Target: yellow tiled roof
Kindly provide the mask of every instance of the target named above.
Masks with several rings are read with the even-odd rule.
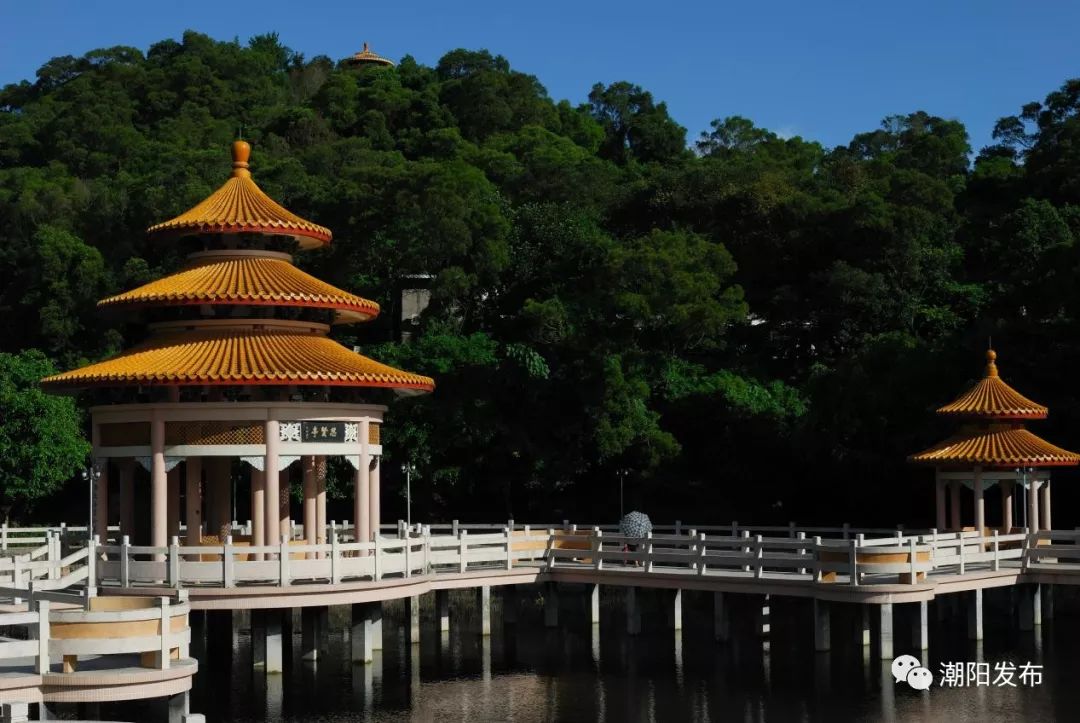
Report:
[[[909,458],[911,462],[939,465],[960,464],[967,466],[980,465],[990,467],[1008,468],[1020,466],[1071,466],[1080,464],[1080,455],[1053,445],[1018,425],[1011,425],[996,429],[992,428],[962,434],[940,443]]]
[[[351,64],[364,64],[369,63],[387,66],[394,66],[393,61],[378,55],[370,50],[368,42],[363,42],[363,49],[352,56],[346,59],[346,63]]]
[[[313,248],[327,245],[332,237],[330,230],[301,218],[284,208],[264,193],[252,179],[248,166],[250,147],[244,140],[233,143],[233,174],[219,189],[194,207],[173,219],[151,226],[147,231],[149,235],[162,236],[207,233],[258,233],[294,236],[302,248]]]
[[[391,388],[416,392],[431,392],[435,385],[431,378],[399,370],[353,352],[325,336],[305,328],[290,329],[279,326],[265,329],[216,328],[172,329],[158,333],[143,343],[107,360],[42,379],[45,388],[79,388],[91,386],[162,385],[325,385]]]
[[[187,305],[204,304],[302,306],[337,310],[339,322],[366,321],[379,315],[378,303],[348,293],[316,278],[293,266],[287,255],[268,252],[217,251],[193,255],[192,265],[177,273],[99,302],[99,306],[111,308],[162,305]]]
[[[1017,419],[1021,418],[1038,419],[1045,418],[1048,414],[1048,408],[1027,398],[1015,390],[1000,378],[996,364],[996,354],[992,349],[986,352],[987,364],[985,375],[976,385],[952,402],[938,409],[937,414],[952,416],[965,416],[995,419]]]

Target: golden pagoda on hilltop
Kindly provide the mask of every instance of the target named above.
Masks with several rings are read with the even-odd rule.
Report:
[[[231,499],[233,466],[242,462],[250,467],[251,545],[277,544],[291,530],[288,469],[298,461],[303,468],[305,541],[312,544],[325,540],[325,458],[340,455],[354,466],[355,536],[370,541],[379,528],[380,425],[387,407],[371,403],[372,388],[389,388],[402,395],[433,391],[433,379],[390,367],[343,347],[328,336],[331,325],[367,321],[379,315],[378,304],[321,281],[293,266],[291,251],[328,246],[332,232],[293,214],[268,197],[251,178],[248,142],[233,143],[233,171],[224,185],[188,212],[147,229],[153,239],[174,242],[190,251],[185,269],[98,303],[103,309],[141,310],[148,316],[150,335],[142,342],[110,359],[42,379],[44,389],[56,392],[86,391],[96,401],[91,410],[94,454],[102,473],[97,485],[96,529],[103,534],[111,520],[108,491],[110,471],[119,477],[121,534],[163,547],[186,521],[188,544],[228,534],[235,502]],[[134,485],[142,481],[150,483],[149,535],[136,524]],[[181,471],[187,484],[181,496]]]
[[[1013,489],[1017,482],[1027,489],[1026,527],[1033,529],[1051,529],[1050,468],[1080,465],[1080,455],[1058,447],[1042,439],[1025,428],[1026,420],[1046,419],[1049,409],[1025,397],[1000,378],[996,363],[996,353],[991,349],[986,352],[986,367],[984,378],[955,400],[937,410],[938,415],[963,420],[964,424],[958,434],[908,458],[912,463],[935,466],[936,472],[936,497],[937,529],[946,529],[946,483],[950,488],[950,514],[949,529],[960,530],[960,484],[969,485],[974,494],[975,528],[985,535],[985,489],[997,482],[1001,490],[1003,532],[1008,533],[1013,528]],[[1038,491],[1041,487],[1041,521]]]
[[[368,65],[377,65],[385,67],[392,67],[395,65],[393,61],[378,55],[370,50],[368,42],[364,42],[362,50],[343,60],[347,66],[358,67]]]

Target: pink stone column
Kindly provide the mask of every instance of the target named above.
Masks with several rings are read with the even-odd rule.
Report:
[[[369,516],[370,502],[370,458],[366,450],[366,443],[363,452],[359,456],[359,463],[354,475],[354,533],[356,542],[365,542],[370,541],[370,520]]]
[[[264,469],[266,509],[265,522],[266,544],[279,544],[281,537],[279,509],[277,505],[280,495],[280,477],[278,473],[279,461],[279,425],[277,419],[267,419],[265,429],[265,454]]]
[[[312,456],[305,456],[301,459],[303,478],[303,520],[305,540],[306,544],[311,545],[317,544],[317,491],[318,485],[316,467],[316,459]],[[314,560],[315,552],[308,552],[305,557]]]
[[[291,537],[290,496],[290,469],[287,467],[279,472],[279,489],[278,510],[280,535],[286,535]]]
[[[167,504],[167,523],[168,531],[167,535],[170,545],[173,537],[179,537],[181,519],[180,512],[180,467],[177,465],[167,473],[167,491],[168,495]]]
[[[1041,529],[1048,530],[1052,530],[1051,503],[1050,481],[1048,477],[1041,489],[1042,524]]]
[[[252,533],[251,546],[260,547],[266,544],[265,526],[266,518],[265,491],[265,473],[251,465],[250,472]],[[264,560],[264,554],[260,552],[254,555],[254,560]]]
[[[379,535],[381,515],[380,474],[381,457],[375,454],[372,458],[370,470],[370,491],[369,495],[370,509],[369,517],[370,521],[370,532],[372,540]]]
[[[156,411],[151,422],[151,545],[155,547],[165,547],[168,543],[167,513],[168,509],[167,498],[167,474],[165,468],[164,444],[165,438],[164,421]],[[156,559],[163,560],[165,555],[159,554]]]
[[[1034,478],[1029,480],[1028,497],[1028,507],[1027,526],[1033,532],[1039,530],[1039,524],[1038,495],[1037,484]]]
[[[317,544],[328,544],[326,528],[326,485],[327,459],[324,455],[315,457],[316,465],[316,482],[317,486],[316,509],[316,525],[317,531],[316,540]],[[320,552],[318,556],[321,560],[323,556]]]
[[[188,457],[185,463],[186,489],[186,497],[185,501],[187,530],[186,535],[186,544],[190,546],[197,546],[201,544],[203,516],[202,511],[202,459],[197,457]]]

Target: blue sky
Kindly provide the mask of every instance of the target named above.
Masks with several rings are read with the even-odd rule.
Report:
[[[648,88],[695,139],[713,118],[739,114],[784,135],[801,135],[831,146],[848,142],[854,133],[875,129],[884,116],[921,109],[966,123],[976,149],[989,142],[994,121],[1058,87],[1068,77],[1080,76],[1080,48],[1075,39],[1080,23],[1080,3],[1050,0],[1034,4],[1001,1],[817,2],[635,2],[548,0],[542,3],[481,2],[278,0],[67,1],[51,0],[0,0],[0,84],[34,77],[35,70],[51,57],[114,45],[129,45],[145,49],[153,42],[194,29],[222,40],[277,30],[285,44],[307,55],[346,56],[368,39],[375,51],[396,59],[407,53],[429,65],[453,47],[484,48],[505,55],[516,69],[536,75],[554,98],[582,102],[593,83],[629,80]]]

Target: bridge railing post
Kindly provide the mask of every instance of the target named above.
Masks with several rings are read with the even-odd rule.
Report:
[[[752,548],[748,545],[750,534],[750,530],[742,530],[742,537],[744,544],[741,548],[743,555],[747,558],[751,557]],[[750,564],[744,564],[743,569],[744,572],[750,572],[751,568]]]
[[[804,543],[806,539],[806,533],[800,530],[797,534],[797,540]],[[802,557],[806,556],[806,548],[802,546],[798,548],[798,555]],[[805,567],[799,567],[798,570],[798,574],[805,575],[807,571]]]
[[[855,540],[848,540],[849,544],[848,556],[849,576],[849,584],[852,586],[859,586],[858,556],[858,550],[861,540],[856,538]]]
[[[755,565],[754,578],[762,578],[764,569],[764,547],[762,535],[755,535]]]
[[[697,571],[697,552],[698,548],[697,541],[697,533],[696,529],[691,529],[688,533],[690,540],[687,551],[690,558],[689,568],[693,571]]]
[[[38,642],[36,659],[35,663],[36,671],[40,676],[50,672],[50,659],[48,647],[50,638],[50,631],[49,610],[50,604],[48,600],[39,598],[31,601],[31,610],[35,607],[38,614],[37,628],[36,633]]]
[[[459,562],[459,573],[465,573],[467,570],[468,534],[468,530],[462,530],[459,536],[458,552]]]
[[[699,575],[704,575],[706,570],[706,552],[707,548],[705,540],[706,536],[705,533],[699,533],[698,555],[699,559],[697,571]]]
[[[453,519],[451,525],[451,536],[456,537],[458,536],[459,524],[459,519]]]
[[[227,535],[222,546],[222,575],[223,587],[230,588],[235,586],[235,573],[234,566],[235,560],[232,547],[233,543],[231,535]]]
[[[7,551],[8,547],[8,522],[4,522],[0,524],[0,551]]]
[[[94,589],[97,585],[97,572],[96,568],[97,558],[98,538],[96,535],[88,541],[87,568],[87,589]]]
[[[646,560],[643,565],[643,569],[648,573],[652,573],[654,566],[654,561],[653,554],[654,550],[653,535],[651,529],[646,535]]]
[[[917,582],[917,545],[915,537],[911,537],[908,539],[910,572],[911,577],[910,584],[915,585]]]
[[[999,548],[999,540],[998,538],[999,534],[997,530],[994,530],[992,534],[992,545],[993,559],[992,568],[994,572],[999,571],[1000,567]]]
[[[513,541],[512,527],[508,526],[504,528],[505,546],[505,566],[506,570],[511,570],[513,567],[513,554],[512,539]]]
[[[602,547],[603,543],[602,538],[602,532],[598,526],[594,526],[592,531],[591,540],[591,548],[593,552],[593,563],[596,570],[603,570]]]
[[[815,582],[822,582],[822,572],[820,562],[820,555],[821,537],[816,535],[813,539],[814,550],[813,561],[813,578]]]
[[[289,543],[289,538],[287,534],[281,537],[279,548],[279,586],[289,586],[291,582]]]
[[[939,533],[937,528],[932,528],[930,531],[931,540],[930,559],[931,569],[936,569],[936,560],[938,541],[938,535]]]
[[[121,540],[120,559],[120,578],[121,586],[126,588],[130,586],[130,543],[128,535],[124,535]]]
[[[959,568],[960,574],[965,574],[966,567],[965,560],[965,550],[963,532],[961,531],[958,536],[958,546]]]
[[[549,528],[547,531],[548,538],[546,556],[546,565],[548,569],[552,569],[555,565],[556,534],[554,528]]]
[[[160,613],[160,644],[157,668],[162,670],[169,669],[170,665],[170,646],[169,646],[171,622],[170,617],[170,601],[168,597],[163,596],[158,598]]]
[[[374,540],[373,567],[373,581],[379,581],[382,577],[382,560],[383,550],[380,535],[375,535]]]
[[[336,529],[332,528],[330,541],[331,545],[330,562],[331,560],[331,583],[335,585],[341,583],[341,567],[342,563],[341,556],[340,541]]]
[[[179,537],[173,536],[169,545],[167,563],[168,568],[167,573],[168,583],[171,588],[180,588],[179,561]]]

